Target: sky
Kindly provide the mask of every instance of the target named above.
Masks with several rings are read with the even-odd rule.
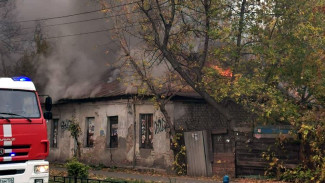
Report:
[[[54,97],[54,99],[67,98],[71,98],[82,95],[94,86],[99,79],[110,71],[109,65],[116,61],[118,49],[112,40],[109,31],[99,33],[53,39],[49,40],[54,50],[50,56],[44,59],[46,64],[39,65],[38,70],[38,75],[42,77],[46,77],[49,81],[44,92]],[[31,20],[54,17],[69,15],[89,11],[96,10],[101,8],[96,1],[86,0],[16,0],[16,20],[19,21]],[[94,21],[72,24],[47,27],[42,28],[46,37],[51,37],[68,35],[96,31],[110,28],[109,19],[103,19]],[[69,22],[103,17],[105,15],[99,11],[94,13],[49,20],[40,21],[42,26]],[[30,27],[33,29],[23,29],[23,34],[31,35],[28,37],[32,38],[35,25],[34,21],[30,22],[24,22],[20,24],[22,28]]]

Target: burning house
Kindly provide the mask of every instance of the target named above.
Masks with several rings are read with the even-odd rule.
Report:
[[[68,129],[70,122],[78,122],[82,132],[79,138],[81,145],[81,161],[88,164],[125,167],[152,168],[161,169],[167,171],[172,169],[174,159],[169,132],[166,128],[166,121],[161,112],[157,109],[149,96],[138,95],[136,88],[125,86],[116,81],[97,85],[88,95],[72,98],[61,99],[53,106],[53,120],[49,121],[48,130],[50,142],[50,153],[48,160],[54,162],[63,162],[73,157],[76,144]],[[229,102],[224,104],[229,110],[234,119],[230,122],[208,104],[197,94],[193,92],[177,92],[165,106],[177,131],[183,130],[187,156],[187,170],[189,175],[209,176],[215,174],[222,175],[227,174],[233,176],[260,174],[264,172],[266,163],[262,159],[260,154],[274,144],[275,138],[279,133],[284,133],[285,129],[270,130],[271,128],[254,127],[248,114],[237,104]],[[289,164],[296,163],[299,155],[296,147],[288,146],[291,150],[281,158],[291,158]]]

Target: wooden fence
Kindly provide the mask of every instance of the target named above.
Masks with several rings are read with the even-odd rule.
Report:
[[[291,168],[295,167],[299,162],[299,144],[292,142],[288,142],[280,146],[278,140],[273,138],[274,139],[254,139],[250,142],[238,141],[236,143],[236,154],[235,152],[236,160],[235,158],[236,164],[236,176],[255,175],[263,175],[270,161],[266,161],[262,156],[262,153],[266,153],[272,155],[281,161],[282,161],[284,166]]]

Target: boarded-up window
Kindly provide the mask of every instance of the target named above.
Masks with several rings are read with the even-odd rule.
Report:
[[[94,119],[96,118],[92,117],[87,117],[86,120],[86,133],[87,131],[86,138],[86,147],[93,147],[94,139],[94,127],[95,129],[94,123]]]
[[[108,116],[107,127],[107,147],[110,148],[117,148],[118,146],[118,116],[110,116],[109,118]]]
[[[153,141],[153,115],[151,114],[140,114],[140,136],[141,134],[140,140],[141,148],[145,148],[149,149],[153,148],[152,139]]]
[[[58,123],[59,119],[53,119],[52,122],[52,126],[51,141],[51,147],[56,148],[57,148],[58,138]]]

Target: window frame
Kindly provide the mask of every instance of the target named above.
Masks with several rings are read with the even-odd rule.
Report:
[[[91,136],[92,138],[94,137],[95,129],[95,117],[86,117],[85,123],[86,127],[86,129],[85,127],[86,133],[85,146],[86,148],[90,148],[94,147],[94,139],[91,140],[93,140],[91,144],[90,142]],[[93,133],[90,137],[89,133],[90,135],[89,131],[90,119],[93,119],[93,129],[94,127],[93,131],[92,129]]]
[[[116,116],[107,116],[107,120],[106,137],[106,147],[108,148],[115,149],[113,148],[118,148],[119,143],[118,142],[118,126],[119,118],[116,114]],[[116,145],[113,146],[112,143],[112,126],[113,124],[117,125],[116,130]],[[115,123],[112,123],[113,122]]]
[[[140,149],[153,149],[153,139],[154,135],[153,118],[153,113],[142,113],[140,114],[139,115],[139,144]],[[146,123],[145,128],[146,128],[145,143],[142,143],[143,133],[142,122],[143,116],[145,119],[143,120],[147,120],[144,122]],[[151,123],[151,127],[147,124],[150,123]],[[151,135],[151,137],[150,139],[149,135]],[[151,131],[151,134],[150,133]]]
[[[59,119],[56,118],[52,120],[51,125],[51,148],[57,148],[58,146],[58,142],[59,126]],[[55,138],[54,134],[55,128],[56,130],[56,136]],[[54,145],[54,141],[56,138],[56,142]],[[56,129],[55,127],[55,122],[56,123]]]

